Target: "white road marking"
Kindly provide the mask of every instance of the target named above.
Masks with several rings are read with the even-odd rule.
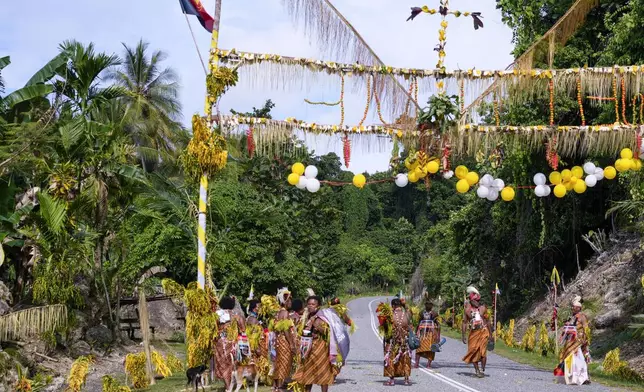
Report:
[[[425,373],[430,376],[435,378],[463,392],[481,392],[450,378],[443,375],[432,370],[424,368],[420,368],[416,369]],[[372,304],[379,300],[372,300],[368,305],[369,311],[369,315],[372,329],[377,338],[382,342],[382,338],[379,333],[377,329],[372,310]]]

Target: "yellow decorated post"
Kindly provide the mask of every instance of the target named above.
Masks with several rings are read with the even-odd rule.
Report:
[[[198,231],[198,276],[197,278],[198,286],[201,290],[205,288],[205,274],[206,252],[206,218],[207,200],[208,178],[206,174],[202,175],[200,180],[199,199]]]

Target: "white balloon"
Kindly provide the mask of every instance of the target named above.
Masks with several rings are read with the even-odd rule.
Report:
[[[315,166],[311,165],[310,165],[306,167],[305,172],[305,177],[308,179],[312,179],[316,178],[318,174],[318,170]]]
[[[306,188],[309,192],[313,193],[317,192],[320,188],[320,181],[314,178],[310,178],[312,179],[308,179],[306,184]]]
[[[498,199],[499,195],[499,191],[495,188],[490,188],[487,196],[487,200],[492,201],[494,201]]]
[[[538,184],[535,189],[535,193],[537,197],[545,197],[547,192],[545,188],[548,188],[544,185],[542,184]]]
[[[490,174],[486,174],[481,178],[480,183],[480,184],[484,186],[489,188],[492,184],[494,179]]]
[[[395,179],[395,184],[399,187],[405,187],[408,183],[408,175],[405,173],[398,173]]]
[[[552,191],[552,188],[549,186],[545,186],[546,193],[545,193],[544,197],[546,197],[550,195]]]
[[[448,171],[443,173],[443,176],[445,179],[449,179],[453,177],[454,173],[454,172],[450,170]]]
[[[480,185],[477,190],[477,193],[478,197],[483,199],[488,197],[489,193],[490,193],[490,189],[485,186],[481,185]]]
[[[501,190],[505,187],[505,184],[503,180],[499,179],[495,179],[493,183],[493,187],[497,189],[496,190],[500,191]]]
[[[589,187],[594,187],[597,183],[597,177],[594,176],[596,175],[589,175],[585,178],[585,182],[588,188]]]
[[[305,176],[300,176],[298,183],[296,185],[297,188],[302,190],[305,189],[306,189],[308,180],[307,179]]]
[[[596,166],[591,162],[586,162],[583,166],[584,172],[589,175],[591,175],[595,174]]]
[[[535,185],[539,186],[540,185],[545,185],[546,183],[546,176],[542,173],[536,173],[533,179]]]
[[[604,170],[601,168],[596,168],[594,175],[598,181],[601,181],[604,177]]]

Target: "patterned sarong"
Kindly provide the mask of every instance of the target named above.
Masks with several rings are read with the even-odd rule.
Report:
[[[276,339],[276,357],[273,365],[274,367],[272,378],[275,380],[285,381],[290,377],[291,373],[294,355],[289,344],[285,334],[283,333],[278,333]]]
[[[302,385],[330,385],[334,383],[334,379],[337,373],[335,366],[331,364],[329,356],[329,343],[325,341],[321,336],[313,339],[312,347],[298,368],[293,378],[297,382]]]
[[[389,378],[402,377],[409,377],[411,373],[411,356],[406,343],[402,345],[397,345],[397,347],[391,347],[391,343],[385,344],[385,357],[384,376]]]
[[[224,381],[227,386],[231,383],[232,373],[234,369],[233,356],[236,350],[235,344],[230,342],[224,337],[219,337],[215,343],[215,377]]]
[[[419,326],[417,334],[420,340],[420,347],[415,351],[419,356],[433,361],[435,358],[435,352],[432,351],[432,345],[440,341],[440,329],[432,322],[421,322],[421,325]]]
[[[482,358],[486,357],[487,346],[490,334],[487,328],[481,328],[474,330],[470,331],[468,343],[468,351],[462,360],[466,363],[472,364],[480,362]]]

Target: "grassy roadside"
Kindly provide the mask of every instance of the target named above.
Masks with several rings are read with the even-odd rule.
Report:
[[[510,348],[504,342],[497,340],[495,347],[494,353],[519,363],[529,365],[539,369],[551,371],[557,366],[558,361],[554,356],[545,357],[532,353],[526,352],[519,348]],[[591,363],[589,366],[589,371],[592,381],[611,387],[620,388],[620,390],[627,389],[633,391],[644,392],[644,383],[631,382],[619,379],[613,376],[603,373],[600,369],[600,363]],[[445,328],[440,331],[442,335],[455,339],[461,340],[461,333],[450,328]]]

